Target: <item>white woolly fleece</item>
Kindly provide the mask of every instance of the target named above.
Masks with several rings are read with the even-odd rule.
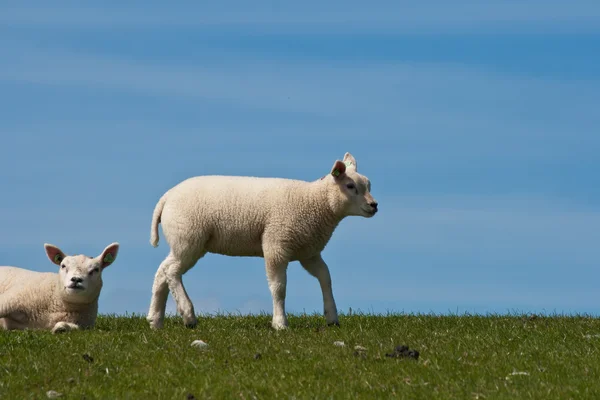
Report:
[[[323,292],[325,313],[328,323],[339,323],[328,268],[320,255],[341,220],[348,216],[373,217],[377,211],[377,204],[370,192],[370,180],[357,172],[357,162],[351,154],[346,153],[343,161],[336,161],[327,176],[311,182],[290,179],[230,176],[200,176],[187,179],[167,191],[158,201],[153,214],[150,243],[154,246],[158,245],[158,226],[161,222],[163,233],[171,251],[156,273],[148,319],[153,328],[160,328],[163,323],[167,294],[171,291],[187,326],[194,326],[197,322],[192,304],[183,286],[181,276],[208,252],[222,255],[264,257],[266,265],[267,277],[273,298],[273,327],[280,329],[288,326],[284,308],[287,264],[298,260],[305,269],[319,280]]]
[[[59,273],[45,272],[37,272],[21,268],[9,266],[0,267],[0,329],[10,330],[17,329],[51,329],[53,333],[76,329],[93,327],[97,316],[98,300],[102,286],[102,271],[114,262],[118,253],[119,243],[113,243],[105,248],[101,255],[94,258],[83,255],[66,256],[57,246],[45,244],[46,254],[53,263],[60,266]]]

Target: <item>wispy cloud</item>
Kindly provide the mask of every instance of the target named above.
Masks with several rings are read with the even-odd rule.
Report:
[[[251,7],[244,2],[223,3],[199,6],[191,3],[174,7],[160,3],[146,2],[143,9],[120,4],[103,4],[103,8],[59,3],[50,8],[43,3],[38,7],[5,7],[0,14],[0,22],[7,27],[50,27],[88,29],[130,29],[168,27],[184,28],[189,27],[217,29],[243,29],[256,32],[303,32],[318,33],[393,32],[420,33],[445,32],[472,32],[523,31],[527,32],[552,31],[574,32],[589,31],[597,32],[600,10],[595,1],[578,1],[567,4],[559,1],[521,1],[473,2],[469,1],[447,2],[437,0],[415,4],[387,1],[374,4],[366,13],[364,3],[358,1],[321,3],[310,1],[299,4],[291,3],[278,7],[266,2],[253,2]]]
[[[224,105],[237,105],[253,109],[298,112],[324,116],[349,118],[350,125],[364,129],[365,117],[369,115],[368,126],[372,129],[394,129],[395,133],[423,144],[435,137],[436,145],[445,151],[454,144],[463,145],[466,140],[482,152],[487,145],[489,151],[499,155],[498,146],[511,146],[511,155],[523,148],[523,137],[538,141],[525,149],[528,154],[543,153],[545,147],[560,148],[570,129],[578,129],[582,152],[598,141],[592,129],[600,121],[592,106],[600,101],[600,82],[595,80],[571,81],[509,76],[465,65],[434,63],[392,63],[350,67],[311,62],[297,63],[259,59],[249,57],[224,59],[219,63],[205,66],[171,65],[73,53],[59,50],[49,51],[5,42],[8,56],[0,68],[0,81],[55,86],[89,88],[139,94],[205,100]]]
[[[593,260],[600,258],[600,250],[594,243],[598,240],[597,227],[600,223],[600,208],[586,209],[580,205],[537,196],[460,196],[432,195],[428,196],[384,197],[378,198],[382,210],[378,217],[368,221],[350,220],[337,240],[353,242],[357,240],[370,246],[385,247],[388,251],[409,252],[425,252],[440,257],[453,256],[485,263],[499,263],[516,264],[523,260],[561,265],[566,263],[587,268],[593,265]]]

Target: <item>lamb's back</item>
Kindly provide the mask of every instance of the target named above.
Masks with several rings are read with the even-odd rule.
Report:
[[[185,180],[170,190],[161,216],[163,231],[167,240],[172,247],[177,247],[177,242],[195,240],[200,236],[206,241],[206,249],[210,252],[232,255],[262,256],[261,239],[267,224],[284,223],[294,206],[295,199],[309,183],[304,181],[280,178],[249,177],[237,176],[200,176]]]
[[[46,326],[48,317],[48,311],[57,303],[53,297],[58,277],[56,273],[44,272],[38,272],[16,267],[0,267],[0,313],[4,314],[8,310],[12,310],[24,321],[30,321],[26,324],[32,328],[37,328]],[[6,321],[0,320],[0,326],[6,327]]]
[[[0,294],[17,293],[28,291],[32,288],[38,288],[48,286],[50,282],[54,282],[58,278],[56,273],[48,272],[41,272],[29,270],[22,268],[10,266],[0,266]]]

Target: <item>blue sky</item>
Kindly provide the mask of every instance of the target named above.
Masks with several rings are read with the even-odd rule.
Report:
[[[369,177],[381,211],[374,219],[349,218],[340,225],[324,253],[333,277],[334,293],[339,309],[372,312],[547,312],[599,314],[600,204],[600,134],[600,5],[597,1],[395,2],[368,3],[353,1],[327,3],[221,2],[206,7],[179,1],[177,9],[162,2],[103,2],[103,8],[82,7],[78,2],[3,2],[0,9],[0,123],[3,154],[0,165],[0,263],[43,271],[55,270],[44,254],[43,242],[54,243],[68,253],[98,254],[113,240],[122,244],[117,261],[105,272],[100,307],[102,313],[147,313],[155,270],[168,251],[164,238],[156,250],[148,244],[152,209],[163,192],[187,177],[206,173],[318,179],[348,150],[356,157],[361,172]],[[272,312],[262,259],[205,256],[183,279],[198,312]],[[320,285],[294,262],[288,269],[287,311],[321,312]]]

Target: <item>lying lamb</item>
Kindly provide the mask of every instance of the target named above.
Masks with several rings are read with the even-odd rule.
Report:
[[[187,179],[170,189],[160,198],[153,212],[150,242],[155,248],[158,244],[158,224],[162,222],[163,233],[171,250],[160,265],[155,275],[150,306],[147,318],[151,327],[157,329],[163,326],[167,296],[171,292],[186,326],[194,327],[197,322],[193,306],[183,285],[182,275],[190,269],[208,252],[224,255],[261,257],[265,259],[267,279],[273,302],[272,328],[282,329],[288,326],[285,310],[285,303],[288,262],[299,261],[304,268],[319,281],[323,298],[324,315],[328,324],[339,325],[337,310],[333,295],[329,269],[320,255],[339,223],[347,216],[373,217],[377,211],[377,203],[370,193],[371,184],[368,178],[358,173],[356,160],[350,153],[346,153],[343,160],[335,162],[329,174],[318,180],[310,182],[279,178],[224,176],[200,176]]]
[[[43,273],[10,266],[0,267],[0,327],[6,330],[19,329],[50,329],[55,333],[76,329],[93,327],[97,316],[98,300],[103,283],[102,278],[102,271],[116,260],[119,247],[119,243],[112,243],[98,256],[94,258],[83,255],[65,255],[58,247],[48,244],[44,245],[47,256],[55,264],[61,266],[58,273],[47,272]]]

